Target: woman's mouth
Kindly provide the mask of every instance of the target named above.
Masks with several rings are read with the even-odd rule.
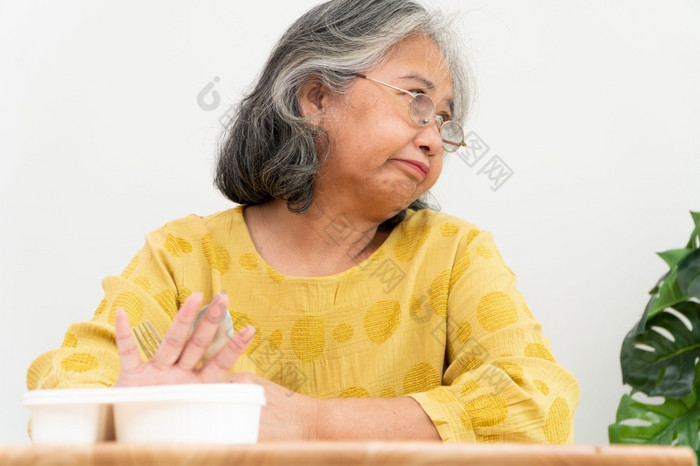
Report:
[[[427,165],[421,162],[413,160],[403,159],[394,159],[395,161],[408,168],[415,172],[421,176],[421,178],[425,178],[427,175],[430,169]]]

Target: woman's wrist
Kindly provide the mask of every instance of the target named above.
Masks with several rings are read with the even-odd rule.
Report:
[[[312,397],[307,397],[307,407],[305,410],[306,415],[305,418],[305,424],[303,434],[304,440],[321,440],[323,437],[319,424],[322,410],[322,406],[326,400],[317,399]]]

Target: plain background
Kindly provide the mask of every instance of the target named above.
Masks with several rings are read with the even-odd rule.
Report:
[[[467,125],[491,148],[485,159],[497,154],[514,174],[496,191],[488,178],[455,156],[447,162],[434,194],[445,212],[465,218],[492,232],[505,260],[519,277],[519,287],[552,343],[556,358],[579,378],[583,396],[576,415],[576,442],[604,444],[623,389],[619,365],[619,348],[624,335],[640,317],[650,289],[666,268],[654,252],[684,246],[693,225],[688,210],[700,210],[700,28],[700,4],[695,0],[651,1],[443,0],[434,3],[449,11],[459,11],[478,86],[478,102]],[[102,297],[101,278],[119,273],[142,244],[144,235],[167,221],[192,213],[206,215],[232,206],[211,186],[213,162],[221,118],[250,86],[276,39],[292,21],[316,2],[311,0],[262,1],[42,2],[19,0],[0,2],[0,258],[0,350],[3,372],[0,388],[0,443],[25,444],[28,413],[21,405],[27,367],[37,355],[59,345],[70,322],[89,319]],[[212,83],[201,99],[208,111],[198,104],[198,93]]]

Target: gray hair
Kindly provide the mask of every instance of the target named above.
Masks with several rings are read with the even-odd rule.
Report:
[[[219,152],[214,185],[229,199],[239,204],[256,205],[275,199],[284,199],[290,211],[300,213],[307,211],[313,203],[315,174],[329,154],[327,133],[301,114],[298,96],[299,90],[309,83],[318,82],[337,95],[342,95],[359,73],[376,68],[388,59],[394,46],[409,36],[424,35],[433,40],[442,52],[452,76],[454,105],[453,118],[462,122],[466,116],[471,97],[471,80],[460,50],[459,41],[448,20],[437,12],[431,12],[415,0],[332,0],[313,8],[299,18],[283,35],[273,50],[252,92],[243,98],[231,120]],[[405,210],[382,224],[381,229],[390,229],[405,217]],[[414,209],[429,208],[422,196],[408,207]]]

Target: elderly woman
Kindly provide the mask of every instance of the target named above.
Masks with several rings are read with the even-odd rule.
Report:
[[[469,88],[453,37],[438,15],[409,0],[333,0],[313,8],[293,24],[274,49],[252,93],[241,102],[220,153],[215,184],[238,207],[206,217],[192,215],[171,222],[147,236],[146,243],[120,276],[104,279],[105,296],[90,322],[72,324],[61,347],[39,357],[28,370],[28,388],[147,385],[173,383],[243,382],[263,385],[267,400],[261,419],[260,439],[441,439],[445,441],[517,441],[565,443],[573,442],[573,414],[579,399],[579,384],[552,356],[549,343],[515,286],[515,276],[503,262],[489,233],[466,221],[428,209],[422,198],[440,176],[443,158],[464,144],[464,132],[458,123],[466,114]],[[144,362],[129,329],[148,319],[165,339],[153,358]],[[202,362],[227,311],[238,330],[214,356]],[[198,310],[211,301],[205,315],[187,337]]]

